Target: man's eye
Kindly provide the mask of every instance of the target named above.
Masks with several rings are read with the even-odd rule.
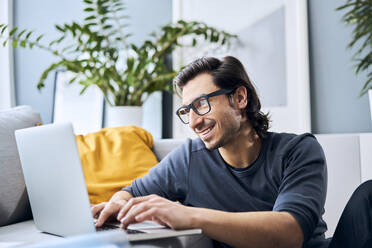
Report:
[[[207,99],[203,99],[205,98],[201,99],[200,100],[195,102],[194,105],[197,109],[199,108],[203,108],[207,106],[208,106],[208,102]]]
[[[199,103],[201,107],[202,106],[207,106],[208,104],[208,103],[207,99],[201,99]]]

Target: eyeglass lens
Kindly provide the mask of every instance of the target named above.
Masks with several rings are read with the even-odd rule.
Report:
[[[203,115],[209,112],[210,110],[210,105],[208,100],[207,97],[201,97],[192,102],[193,110],[199,115]],[[189,109],[186,107],[179,109],[178,114],[183,122],[186,124],[190,123],[189,122],[189,115],[190,109]]]

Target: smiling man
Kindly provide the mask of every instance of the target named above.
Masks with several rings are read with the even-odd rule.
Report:
[[[96,205],[92,209],[93,216],[99,214],[97,226],[101,226],[109,216],[116,216],[125,229],[130,223],[153,220],[175,229],[202,228],[204,234],[215,240],[215,245],[221,247],[283,247],[287,248],[312,247],[328,247],[324,235],[327,227],[322,217],[326,195],[327,175],[324,154],[319,144],[311,134],[296,135],[292,134],[268,132],[269,122],[268,116],[262,113],[259,98],[242,64],[236,58],[229,56],[221,60],[211,57],[198,59],[186,67],[174,80],[175,85],[181,94],[183,106],[177,110],[177,115],[183,123],[188,125],[200,138],[188,140],[181,146],[173,151],[145,176],[134,181],[132,185],[115,194],[109,202]]]

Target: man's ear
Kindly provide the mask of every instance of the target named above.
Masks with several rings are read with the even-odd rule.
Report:
[[[234,95],[234,99],[236,106],[240,109],[245,109],[247,105],[248,100],[247,97],[247,91],[246,87],[242,86],[239,86],[235,91]]]

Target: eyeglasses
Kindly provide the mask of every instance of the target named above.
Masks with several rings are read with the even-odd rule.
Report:
[[[224,94],[228,94],[232,93],[235,89],[222,89],[210,93],[206,95],[203,95],[199,97],[192,101],[189,105],[183,106],[180,107],[176,112],[177,115],[184,124],[188,124],[189,122],[189,117],[190,109],[194,109],[192,110],[197,114],[201,116],[205,115],[210,112],[211,108],[209,100],[210,97],[212,97]]]

